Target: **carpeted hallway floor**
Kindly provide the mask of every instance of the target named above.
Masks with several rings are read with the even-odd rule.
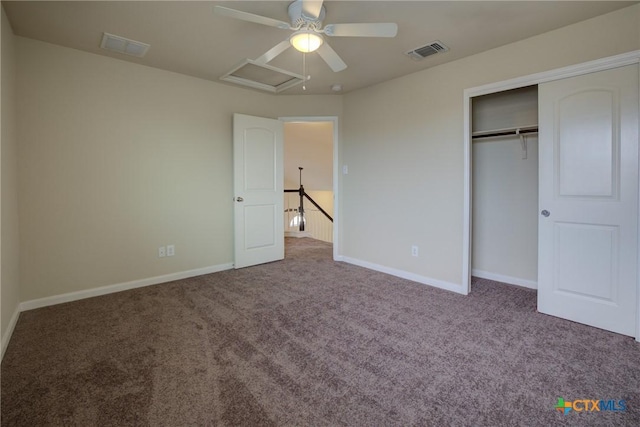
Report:
[[[475,280],[472,294],[466,297],[331,260],[331,245],[309,239],[287,239],[287,258],[281,262],[213,274],[55,306],[22,313],[2,363],[1,418],[2,426],[76,425],[205,426],[219,425],[276,426],[339,425],[362,426],[459,426],[640,425],[640,346],[633,339],[536,313],[536,292],[484,280]],[[579,399],[625,400],[627,411],[571,412],[565,415],[553,408],[560,396],[567,401]]]

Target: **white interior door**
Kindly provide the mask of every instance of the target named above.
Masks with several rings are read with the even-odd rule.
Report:
[[[234,153],[234,211],[235,269],[283,259],[284,255],[284,223],[283,160],[283,124],[278,120],[234,114],[233,127]]]
[[[540,122],[539,145],[539,239],[538,308],[541,312],[634,337],[636,330],[638,255],[638,64],[539,85],[539,116]]]

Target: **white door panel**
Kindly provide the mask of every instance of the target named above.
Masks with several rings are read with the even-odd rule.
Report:
[[[613,197],[615,188],[614,181],[617,170],[617,156],[619,139],[615,136],[617,119],[616,115],[617,93],[613,90],[583,90],[558,100],[556,116],[558,123],[557,147],[559,196]]]
[[[539,116],[540,120],[539,159],[539,208],[549,212],[549,216],[539,216],[539,240],[538,311],[631,336],[636,335],[638,229],[638,65],[622,67],[539,85]]]
[[[234,114],[234,215],[235,269],[283,259],[284,255],[283,156],[283,124],[277,120]]]
[[[618,227],[587,224],[555,222],[555,240],[554,244],[555,253],[554,257],[557,263],[556,280],[558,292],[605,301],[613,302],[617,300],[616,272],[619,261],[618,256]]]

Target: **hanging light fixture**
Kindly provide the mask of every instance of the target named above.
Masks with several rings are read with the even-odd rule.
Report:
[[[292,34],[289,40],[292,46],[297,50],[304,53],[309,53],[314,51],[318,49],[324,42],[322,37],[318,34],[312,31],[308,30],[301,30]]]
[[[303,231],[306,224],[306,217],[302,216],[298,213],[290,220],[289,225],[290,228],[300,228],[300,224],[302,221],[303,227],[302,226]]]

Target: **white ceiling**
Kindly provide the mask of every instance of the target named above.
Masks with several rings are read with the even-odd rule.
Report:
[[[287,7],[290,1],[233,1],[211,2],[171,1],[118,1],[112,2],[78,1],[63,2],[51,1],[2,1],[16,35],[22,36],[149,66],[216,81],[245,58],[255,59],[289,36],[290,31],[237,20],[213,14],[212,9],[216,4],[288,22]],[[300,86],[287,90],[282,94],[331,94],[331,84],[342,83],[344,93],[520,40],[634,4],[639,1],[499,1],[495,2],[475,1],[325,1],[326,13],[324,24],[339,23],[396,22],[399,28],[397,37],[391,39],[379,38],[326,38],[330,44],[348,65],[346,70],[335,74],[315,53],[307,56],[307,69],[311,78],[304,93]],[[148,54],[141,59],[99,49],[103,31],[150,44]],[[404,52],[439,39],[451,50],[419,61],[411,60]],[[302,73],[302,54],[291,48],[269,64],[297,73]]]

